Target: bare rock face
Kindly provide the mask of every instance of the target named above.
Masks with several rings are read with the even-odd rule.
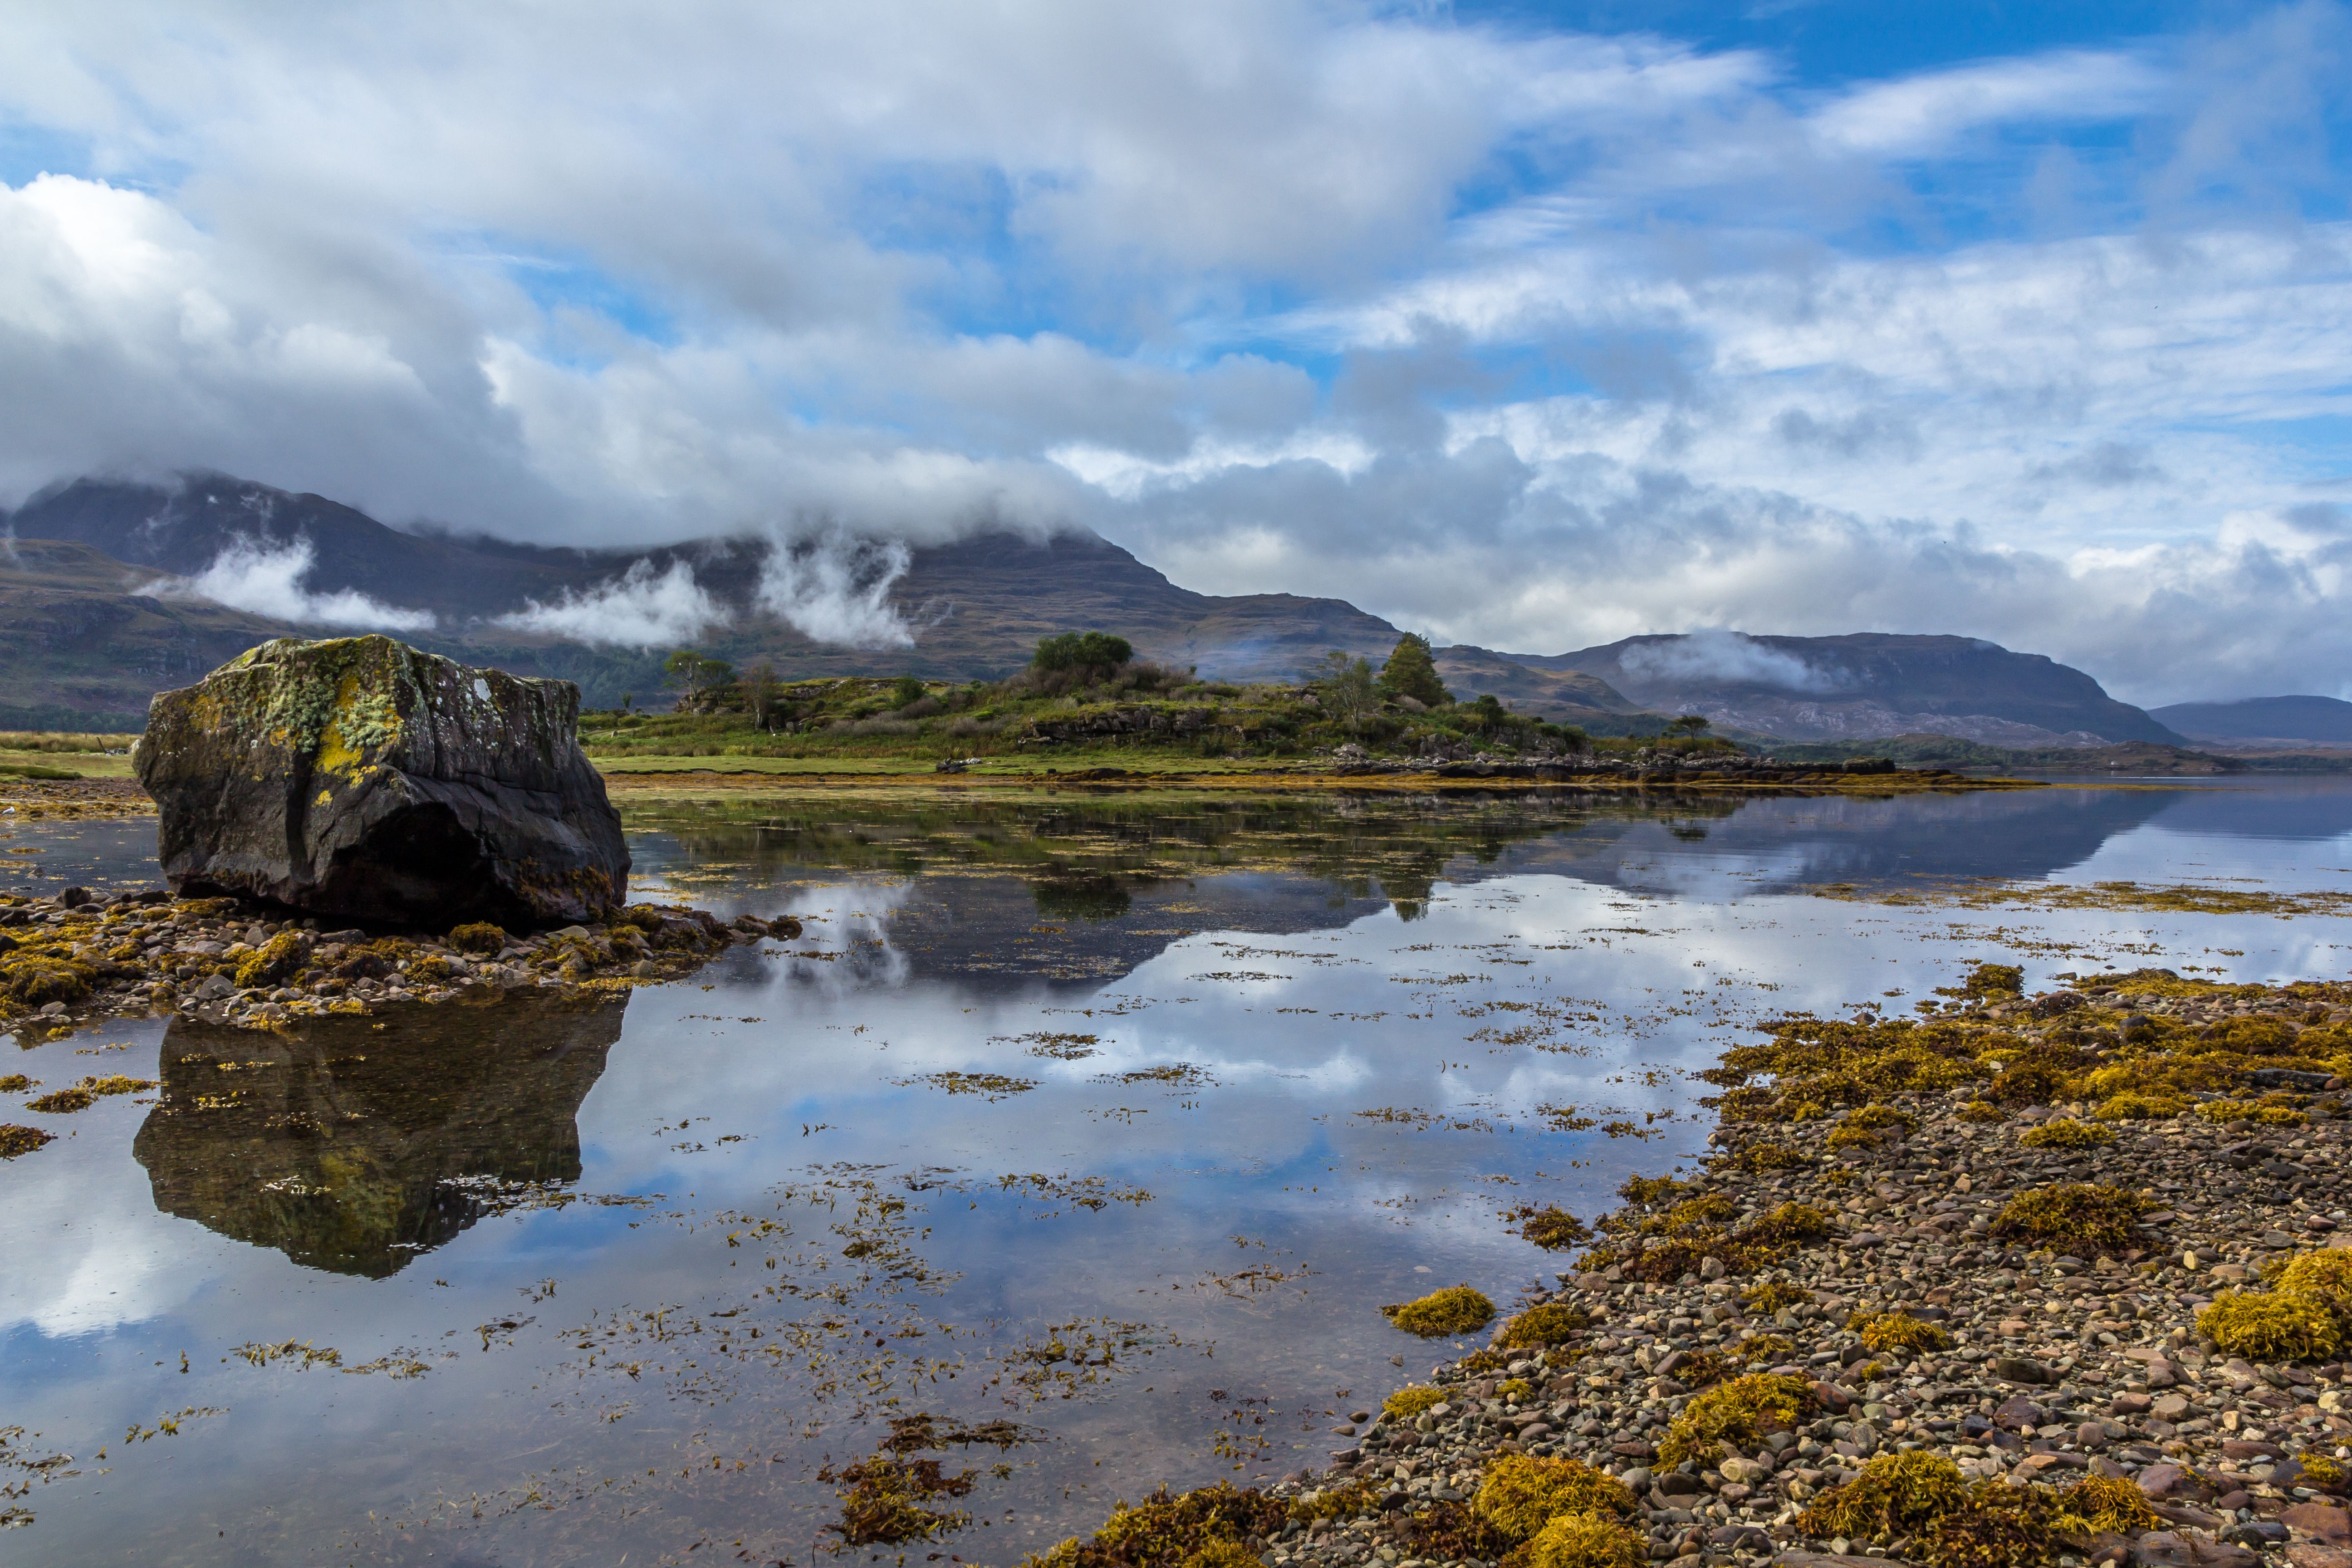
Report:
[[[577,742],[578,689],[570,683],[472,668],[379,636],[317,641],[273,640],[239,656],[194,686],[158,694],[133,762],[160,810],[159,852],[166,879],[184,895],[243,894],[352,922],[436,927],[484,919],[512,928],[595,921],[623,903],[630,863],[616,812]]]

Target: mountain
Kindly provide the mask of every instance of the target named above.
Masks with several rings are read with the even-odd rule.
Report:
[[[2183,733],[2204,740],[2288,743],[2352,744],[2352,703],[2316,695],[2293,695],[2220,702],[2183,703],[2153,710],[2150,715]]]
[[[1277,594],[1218,596],[1192,592],[1092,532],[981,535],[927,549],[806,541],[786,551],[758,538],[703,539],[639,552],[551,548],[386,525],[341,502],[216,474],[192,474],[171,485],[82,479],[45,489],[5,519],[17,558],[0,576],[0,659],[20,708],[0,710],[0,722],[33,727],[137,726],[152,692],[187,681],[254,641],[374,624],[456,658],[578,681],[591,707],[658,698],[661,658],[682,644],[744,668],[765,660],[788,679],[908,672],[936,679],[996,679],[1024,664],[1038,638],[1068,629],[1125,635],[1145,657],[1229,681],[1295,681],[1329,649],[1381,661],[1402,635],[1396,626],[1342,600]],[[1491,693],[1516,709],[1612,735],[1654,731],[1670,711],[1699,711],[1725,731],[1833,742],[1927,731],[2013,747],[2182,740],[2146,713],[2109,698],[2087,673],[1978,640],[1949,637],[1751,637],[1710,634],[1643,637],[1561,655],[1512,655],[1465,644],[1435,649],[1439,673],[1457,697]],[[651,647],[614,646],[612,634],[630,624]]]
[[[152,571],[138,572],[84,545],[50,541],[16,541],[0,554],[0,668],[5,675],[0,729],[110,729],[142,721],[153,691],[190,683],[257,642],[287,633],[285,625],[181,595]]]
[[[1987,641],[1958,637],[1864,634],[1822,637],[1747,637],[1730,632],[1642,637],[1557,656],[1506,655],[1512,661],[1537,669],[1581,672],[1597,678],[1643,707],[1703,714],[1720,728],[1754,731],[1800,741],[1843,741],[1927,732],[2007,746],[2090,745],[2132,741],[2179,745],[2185,739],[2141,710],[2110,698],[2091,676],[2042,656],[2016,653]]]

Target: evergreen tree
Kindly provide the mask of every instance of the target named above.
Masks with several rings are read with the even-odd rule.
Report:
[[[1409,632],[1402,636],[1385,663],[1379,680],[1382,691],[1391,697],[1410,697],[1433,708],[1452,700],[1435,668],[1430,642],[1425,637]]]

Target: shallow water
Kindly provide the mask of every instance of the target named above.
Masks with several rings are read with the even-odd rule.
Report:
[[[0,1110],[62,1136],[0,1170],[0,1428],[21,1426],[0,1479],[33,1521],[0,1536],[8,1562],[276,1563],[777,1561],[823,1556],[835,1500],[818,1468],[866,1454],[892,1415],[1014,1419],[1034,1441],[940,1456],[978,1472],[969,1527],[916,1552],[999,1563],[1083,1528],[1152,1485],[1274,1478],[1344,1444],[1326,1429],[1452,1352],[1391,1331],[1374,1308],[1460,1280],[1503,1299],[1564,1265],[1509,1233],[1514,1205],[1556,1203],[1589,1218],[1629,1172],[1664,1170],[1703,1147],[1707,1125],[1687,1079],[1748,1022],[1792,1010],[1906,1009],[1982,958],[2024,963],[2029,977],[2155,963],[2233,979],[2341,976],[2352,921],[1871,901],[1976,877],[2329,891],[2352,886],[2352,790],[2332,780],[2090,789],[1920,798],[1488,805],[814,799],[664,806],[632,824],[642,886],[806,921],[803,941],[732,952],[696,980],[586,1008],[508,1003],[320,1024],[285,1039],[149,1020],[18,1047],[6,1066],[55,1088],[94,1071],[162,1079],[184,1110],[119,1096],[70,1117]],[[25,826],[17,886],[151,880],[142,826]]]

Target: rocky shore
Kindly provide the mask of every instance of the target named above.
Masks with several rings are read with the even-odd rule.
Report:
[[[1706,1076],[1724,1089],[1713,1152],[1687,1180],[1636,1179],[1596,1233],[1556,1209],[1521,1213],[1528,1240],[1584,1252],[1553,1287],[1529,1286],[1488,1346],[1450,1362],[1339,1427],[1330,1468],[1256,1493],[1218,1489],[1147,1500],[1045,1559],[1057,1568],[1252,1558],[1276,1568],[1763,1564],[1917,1563],[1932,1568],[2120,1563],[2352,1568],[2352,1217],[2346,1164],[2352,1117],[2352,985],[2224,986],[2148,970],[2024,998],[2013,970],[1985,965],[1945,1011],[1925,1019],[1782,1020]],[[1459,1289],[1391,1310],[1392,1323],[1457,1335],[1495,1315],[1478,1292]]]
[[[229,898],[180,899],[161,889],[98,897],[78,888],[49,897],[0,896],[0,1026],[71,1026],[93,1017],[171,1011],[218,1024],[263,1029],[317,1014],[362,1014],[398,1003],[436,1004],[489,997],[528,987],[616,986],[680,978],[734,944],[800,935],[797,921],[744,915],[724,923],[706,910],[642,903],[616,910],[609,921],[515,934],[486,922],[462,924],[445,933],[374,934],[357,929],[321,929],[321,921]]]
[[[1342,777],[1361,778],[1403,775],[1453,779],[1524,780],[1587,786],[1723,786],[1848,789],[1859,784],[1887,788],[2034,787],[2021,781],[1985,779],[1938,769],[1900,769],[1884,758],[1857,758],[1837,766],[1784,763],[1770,756],[1734,752],[1638,751],[1629,753],[1488,751],[1443,745],[1416,756],[1379,756],[1349,743],[1328,753],[1329,771]]]

